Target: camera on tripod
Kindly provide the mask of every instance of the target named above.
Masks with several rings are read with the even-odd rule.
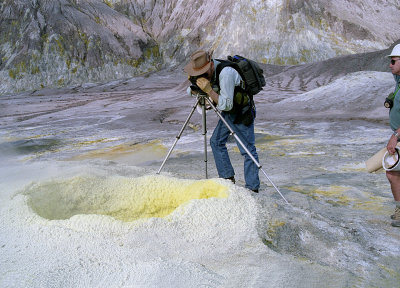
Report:
[[[196,85],[191,85],[190,88],[190,92],[191,96],[198,97],[207,97],[207,94],[203,91]]]
[[[207,96],[207,95],[204,91],[199,88],[197,84],[197,80],[200,78],[207,78],[207,73],[202,74],[197,76],[191,76],[189,77],[189,81],[190,81],[192,85],[191,84],[190,88],[192,92],[192,95],[197,96]]]

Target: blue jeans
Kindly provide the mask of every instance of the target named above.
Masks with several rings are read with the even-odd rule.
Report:
[[[210,142],[214,157],[218,174],[220,178],[228,178],[235,175],[228,153],[226,146],[226,143],[230,134],[229,130],[223,122],[220,119],[211,137]],[[222,115],[226,121],[246,147],[256,160],[259,161],[255,145],[254,122],[248,126],[241,124],[233,124],[236,114],[222,112]],[[246,184],[245,187],[251,190],[258,190],[260,185],[259,176],[259,170],[257,166],[238,142],[236,142],[242,156],[244,156],[244,175]]]

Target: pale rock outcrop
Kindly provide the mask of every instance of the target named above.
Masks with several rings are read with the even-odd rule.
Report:
[[[241,54],[266,64],[290,65],[315,62],[342,55],[355,54],[385,49],[400,38],[398,13],[400,4],[397,0],[336,1],[320,0],[316,1],[280,0],[263,1],[225,0],[206,1],[160,0],[84,0],[3,0],[0,6],[0,94],[51,86],[58,87],[80,85],[84,83],[126,78],[165,68],[180,68],[194,50],[201,48],[213,50],[216,57],[224,57],[230,54]]]

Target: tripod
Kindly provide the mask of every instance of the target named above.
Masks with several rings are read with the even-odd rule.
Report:
[[[183,132],[190,120],[196,108],[199,103],[202,109],[202,134],[204,138],[204,153],[205,171],[205,175],[206,179],[208,178],[207,165],[207,145],[206,112],[206,103],[212,108],[219,118],[226,126],[231,133],[235,138],[251,159],[255,163],[258,168],[266,177],[287,204],[289,203],[277,187],[263,169],[259,163],[250,152],[235,132],[226,121],[220,112],[215,106],[205,93],[201,91],[192,92],[192,94],[196,96],[197,100],[182,127],[169,151],[166,156],[162,164],[157,173],[159,174],[170,156],[173,150],[180,138]]]

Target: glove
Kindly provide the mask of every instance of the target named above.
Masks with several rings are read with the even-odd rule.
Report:
[[[212,87],[211,86],[210,81],[205,78],[201,78],[197,79],[196,83],[199,88],[203,91],[208,94],[209,93],[212,91]]]

